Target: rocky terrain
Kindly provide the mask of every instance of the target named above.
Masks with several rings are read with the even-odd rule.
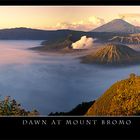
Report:
[[[136,51],[132,49],[125,45],[112,43],[108,43],[110,44],[107,44],[100,48],[98,51],[94,53],[94,52],[84,57],[82,57],[82,61],[80,62],[85,63],[103,64],[110,65],[127,64],[132,64],[139,63],[140,61],[140,56],[139,52]]]
[[[35,50],[44,51],[48,50],[46,51],[55,51],[62,50],[68,48],[66,49],[71,49],[71,46],[73,42],[72,37],[70,35],[64,39],[60,40],[56,40],[52,42],[46,41],[42,42],[41,45],[43,46],[31,48],[31,49]]]
[[[140,34],[131,34],[127,36],[114,36],[113,38],[109,39],[109,41],[121,43],[128,44],[140,44]]]
[[[100,115],[98,116],[105,115],[115,115],[124,116],[135,115],[139,115],[140,113],[140,76],[136,76],[134,73],[130,74],[130,77],[124,80],[118,81],[109,88],[102,96],[98,98],[95,102],[88,110],[86,114],[87,115]]]

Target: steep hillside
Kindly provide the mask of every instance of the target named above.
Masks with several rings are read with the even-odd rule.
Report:
[[[72,49],[71,45],[72,45],[73,42],[75,42],[75,40],[72,34],[70,34],[66,37],[61,39],[57,39],[54,41],[45,41],[40,44],[43,46],[31,48],[34,50],[45,51],[56,51],[61,50],[65,49],[63,50],[68,49]]]
[[[140,60],[140,54],[134,50],[125,45],[119,44],[107,44],[104,46],[95,53],[88,55],[82,58],[82,62],[84,63],[88,63],[103,64],[110,64],[114,65],[121,64],[131,64],[138,63]]]
[[[140,76],[136,76],[135,74],[130,74],[130,77],[127,79],[119,81],[112,85],[101,97],[96,100],[94,104],[90,107],[86,114],[87,115],[136,115],[140,114]]]
[[[92,101],[88,102],[83,102],[80,104],[79,104],[74,108],[68,112],[58,112],[52,113],[52,112],[47,116],[65,116],[63,115],[68,116],[73,116],[80,115],[84,115],[91,106],[95,101]]]

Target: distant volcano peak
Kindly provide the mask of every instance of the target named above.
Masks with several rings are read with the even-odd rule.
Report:
[[[139,33],[140,32],[139,28],[133,25],[122,19],[115,19],[101,26],[96,28],[97,29],[91,30],[94,32],[110,32],[125,33]]]
[[[134,63],[136,61],[140,60],[140,57],[138,52],[132,49],[125,45],[120,44],[110,43],[111,44],[107,44],[100,49],[94,54],[91,54],[84,57],[82,62],[86,63],[90,63],[105,64],[122,64],[127,63],[125,64]]]
[[[111,21],[109,22],[116,22],[114,23],[118,22],[121,23],[119,22],[125,23],[123,22],[129,23],[124,20],[125,19],[117,18],[119,19],[114,19]]]

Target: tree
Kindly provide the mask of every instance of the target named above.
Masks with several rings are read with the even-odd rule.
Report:
[[[136,77],[135,73],[131,73],[130,76],[131,80],[132,79]]]
[[[38,111],[35,110],[31,112],[29,111],[24,110],[26,109],[21,108],[21,105],[20,104],[16,102],[16,100],[10,98],[10,96],[6,96],[5,99],[0,101],[0,115],[3,116],[27,116],[31,115],[29,116],[34,115],[39,115]]]

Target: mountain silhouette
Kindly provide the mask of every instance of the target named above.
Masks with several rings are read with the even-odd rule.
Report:
[[[122,19],[115,19],[101,26],[96,28],[97,29],[91,30],[94,32],[109,32],[124,33],[139,33],[140,31],[140,29],[137,27],[127,22]]]
[[[6,40],[10,39],[8,40],[43,40],[52,41],[52,42],[56,40],[57,39],[62,39],[67,37],[65,36],[69,36],[68,35],[73,33],[77,39],[81,37],[84,33],[84,35],[88,34],[86,32],[70,30],[65,30],[67,29],[61,30],[46,30],[36,29],[21,27],[17,28],[12,28],[4,29],[0,29],[0,39]]]

